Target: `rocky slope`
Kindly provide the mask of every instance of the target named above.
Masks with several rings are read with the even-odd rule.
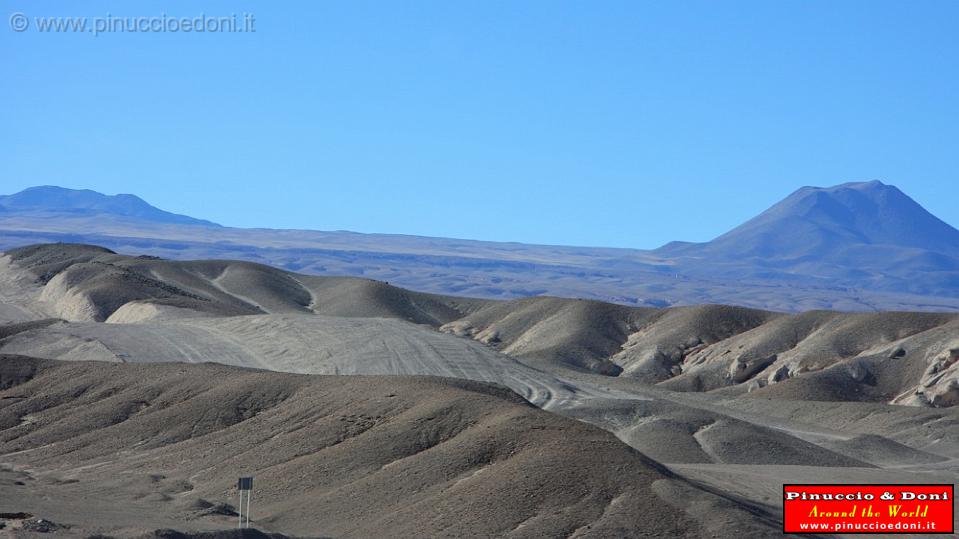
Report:
[[[694,486],[598,428],[538,410],[504,388],[463,380],[408,377],[337,377],[293,375],[213,365],[66,363],[7,356],[0,361],[0,512],[41,515],[72,535],[97,532],[129,536],[172,521],[195,530],[235,526],[233,485],[238,475],[255,474],[254,523],[260,528],[298,535],[348,537],[496,536],[501,537],[766,537],[776,532],[775,520],[758,509]]]
[[[139,342],[160,330],[141,325],[170,321],[160,342],[184,339],[183,332],[205,331],[224,355],[237,347],[214,335],[232,334],[234,339],[253,332],[253,320],[222,321],[241,315],[274,316],[262,329],[276,334],[285,331],[314,333],[324,324],[337,334],[334,321],[309,321],[315,315],[337,318],[392,318],[438,329],[445,333],[474,339],[495,351],[534,363],[563,364],[603,374],[626,377],[680,391],[757,391],[763,396],[820,400],[862,400],[943,407],[959,404],[959,341],[955,337],[959,315],[940,313],[858,313],[814,312],[786,314],[735,307],[709,305],[661,309],[628,307],[586,300],[541,297],[507,301],[496,301],[416,293],[373,280],[299,275],[254,263],[223,261],[171,261],[125,256],[92,246],[51,244],[12,250],[0,260],[0,278],[8,284],[0,294],[9,322],[55,318],[75,322],[139,323],[142,336],[110,337],[127,330],[78,326],[76,339],[64,338],[64,332],[47,326],[0,341],[0,350],[27,354],[36,343],[55,341],[55,348],[43,348],[51,358],[98,347],[131,348],[123,339]],[[240,354],[233,364],[257,365]],[[175,321],[188,318],[210,319],[177,325]],[[298,371],[281,363],[270,368]],[[265,349],[260,357],[272,357],[275,352]]]

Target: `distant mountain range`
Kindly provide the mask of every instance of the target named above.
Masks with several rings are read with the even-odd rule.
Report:
[[[60,241],[97,244],[122,252],[175,258],[232,258],[262,262],[305,273],[364,276],[428,292],[501,298],[546,294],[597,299],[631,305],[661,306],[706,303],[722,303],[785,311],[820,309],[853,310],[959,310],[959,231],[934,216],[894,186],[874,181],[825,188],[803,187],[753,219],[707,243],[674,242],[654,250],[546,246],[382,234],[229,228],[208,221],[163,211],[132,195],[107,196],[90,190],[73,190],[50,186],[32,188],[0,199],[0,250],[32,243]]]
[[[39,186],[30,188],[12,195],[0,195],[0,212],[21,216],[47,216],[55,218],[64,217],[88,216],[110,218],[127,218],[156,223],[210,226],[220,226],[212,222],[167,212],[154,207],[135,195],[125,194],[110,196],[90,190],[75,190],[52,186]]]

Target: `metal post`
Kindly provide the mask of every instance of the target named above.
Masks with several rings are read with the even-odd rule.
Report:
[[[239,477],[237,484],[237,489],[239,493],[238,522],[238,528],[249,528],[250,522],[250,512],[253,483],[254,478],[252,476],[248,477]],[[245,526],[243,520],[243,492],[247,490],[247,497],[246,501],[247,505],[247,516]]]
[[[249,528],[250,522],[250,506],[252,495],[252,486],[251,488],[247,494],[247,504],[246,523],[246,527]]]

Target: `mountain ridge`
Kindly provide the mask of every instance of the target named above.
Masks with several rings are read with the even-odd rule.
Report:
[[[683,242],[670,242],[655,251],[668,253],[700,249],[714,253],[724,250],[732,251],[724,256],[767,256],[784,254],[771,243],[787,244],[800,234],[822,241],[840,239],[854,244],[885,245],[932,250],[940,252],[959,249],[959,230],[933,215],[896,187],[874,180],[867,182],[850,182],[830,187],[803,186],[753,218],[708,242],[701,243]]]
[[[131,194],[106,195],[89,189],[72,189],[49,185],[31,187],[11,195],[0,195],[0,208],[8,212],[71,212],[95,214],[99,213],[165,223],[206,226],[221,226],[210,221],[168,212],[151,205],[138,196]]]
[[[860,243],[879,245],[892,245],[942,251],[959,248],[959,231],[933,215],[896,187],[875,181],[847,183],[827,188],[803,187],[756,217],[720,236],[710,243],[731,242],[742,242],[746,234],[762,226],[769,226],[779,220],[799,219],[803,222],[812,224],[839,237],[845,236]]]
[[[542,295],[585,298],[636,306],[661,306],[718,303],[790,312],[823,309],[858,311],[895,310],[959,310],[959,231],[934,216],[894,186],[875,181],[847,183],[831,187],[803,187],[747,222],[705,243],[672,242],[654,250],[553,246],[385,234],[230,228],[153,208],[139,198],[119,196],[120,208],[111,205],[119,199],[92,192],[43,187],[0,198],[0,250],[41,242],[94,243],[122,253],[146,254],[176,259],[230,258],[265,263],[308,274],[370,277],[424,292],[503,299]],[[67,204],[79,196],[79,208]],[[48,202],[45,192],[56,194]]]

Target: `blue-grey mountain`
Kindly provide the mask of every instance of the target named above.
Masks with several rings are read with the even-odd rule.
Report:
[[[75,190],[52,186],[31,187],[13,195],[0,196],[0,210],[10,215],[27,215],[48,216],[53,218],[64,217],[92,216],[110,218],[126,218],[158,223],[209,226],[219,226],[212,222],[172,213],[158,209],[133,194],[106,195],[90,190]]]
[[[720,303],[784,311],[827,309],[857,311],[894,310],[959,310],[959,231],[932,215],[896,187],[875,181],[824,188],[803,187],[749,221],[705,244],[674,242],[655,250],[547,246],[382,234],[231,228],[161,210],[132,195],[110,195],[43,186],[0,198],[0,249],[45,242],[80,242],[101,245],[119,252],[155,255],[174,259],[229,258],[261,262],[308,274],[364,276],[427,292],[505,299],[528,296],[549,295],[595,299],[628,305],[657,306]]]

